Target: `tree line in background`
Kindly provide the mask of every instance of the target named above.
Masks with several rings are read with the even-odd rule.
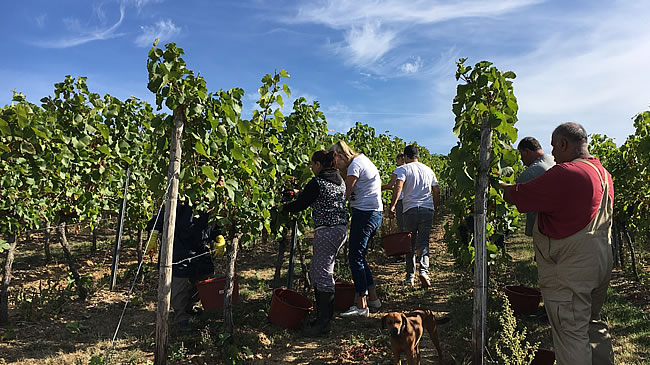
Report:
[[[648,274],[638,270],[637,264],[640,260],[648,260],[648,248],[650,244],[650,111],[645,111],[636,115],[633,119],[635,132],[627,137],[626,141],[619,147],[607,135],[593,134],[589,145],[591,153],[600,158],[603,165],[611,174],[613,179],[615,196],[614,203],[614,215],[613,244],[615,265],[624,268],[629,268],[636,279]],[[635,247],[641,250],[638,254]],[[627,262],[627,254],[631,260]]]

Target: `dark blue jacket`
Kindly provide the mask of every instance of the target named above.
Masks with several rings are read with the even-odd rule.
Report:
[[[212,225],[209,225],[209,216],[207,213],[199,212],[197,217],[194,216],[192,207],[188,205],[178,204],[176,212],[176,218],[173,253],[173,262],[175,263],[187,258],[193,257],[203,253],[209,252],[209,245],[220,233],[220,229]],[[172,270],[173,276],[187,278],[195,278],[201,276],[212,274],[215,270],[209,253],[205,255],[185,261],[173,265]],[[156,223],[155,229],[162,233],[163,231],[164,213],[164,207],[158,216],[157,222],[155,222],[155,217],[150,220],[147,226],[148,231],[152,229]]]

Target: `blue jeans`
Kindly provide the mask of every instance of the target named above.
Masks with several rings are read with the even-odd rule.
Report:
[[[368,244],[370,240],[380,227],[382,220],[382,211],[361,211],[352,207],[349,243],[349,263],[353,280],[354,281],[356,293],[360,296],[364,296],[368,295],[368,289],[375,286],[371,272],[365,257],[367,252]]]
[[[416,259],[419,266],[419,274],[428,275],[429,263],[429,238],[433,223],[434,210],[421,207],[415,207],[404,212],[404,220],[405,230],[411,233],[411,252],[407,255],[406,262],[406,272],[407,278],[413,278],[415,273]],[[415,256],[419,250],[419,255]]]

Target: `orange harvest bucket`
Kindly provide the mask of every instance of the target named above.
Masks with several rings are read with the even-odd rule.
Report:
[[[309,299],[303,295],[290,289],[276,288],[273,292],[269,313],[269,318],[271,322],[285,328],[292,329],[299,329],[303,321],[307,316],[312,309],[313,311],[313,306]]]
[[[505,285],[504,291],[509,301],[514,314],[524,314],[529,315],[537,313],[541,298],[541,292],[537,289],[519,285]]]
[[[411,252],[411,232],[398,232],[383,236],[381,239],[385,252],[387,256],[397,256],[409,253]]]
[[[196,285],[203,308],[207,310],[214,310],[223,308],[224,302],[224,290],[226,279],[227,278],[224,277],[220,278],[214,278],[197,282]],[[232,299],[233,304],[238,302],[238,280],[236,276],[234,279],[234,285]]]

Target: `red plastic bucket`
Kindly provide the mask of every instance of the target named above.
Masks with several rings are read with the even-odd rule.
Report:
[[[214,310],[223,308],[224,300],[224,290],[226,279],[227,278],[224,277],[220,278],[213,278],[198,282],[196,284],[199,295],[203,308],[207,310]],[[234,277],[234,285],[232,299],[233,304],[238,302],[238,278]]]
[[[302,323],[305,318],[313,308],[312,304],[307,297],[292,290],[286,289],[279,288],[274,289],[269,312],[269,318],[272,323],[279,325],[285,328],[293,329],[297,329],[301,327]]]
[[[354,284],[345,282],[336,282],[335,287],[334,308],[338,311],[343,311],[348,309],[354,304],[355,294],[355,288]]]
[[[504,289],[506,296],[507,296],[514,314],[536,314],[541,298],[541,292],[536,289],[528,287],[515,285],[507,285]]]
[[[411,252],[411,232],[398,232],[383,236],[381,239],[386,255],[391,256],[397,256],[409,253]]]
[[[555,361],[555,356],[554,351],[548,349],[540,348],[539,348],[536,353],[534,358],[531,363],[531,365],[553,365]]]

